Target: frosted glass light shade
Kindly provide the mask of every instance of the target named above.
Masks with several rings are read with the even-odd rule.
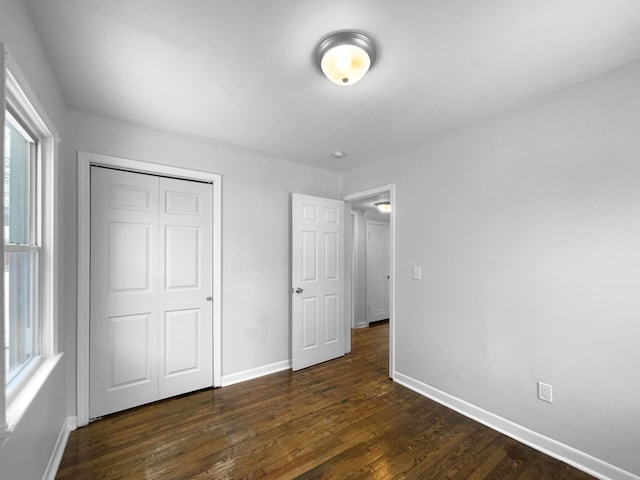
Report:
[[[370,67],[371,62],[368,54],[358,46],[345,44],[337,46],[327,51],[322,58],[321,67],[323,73],[333,82],[340,85],[351,85],[362,79]]]
[[[349,86],[361,80],[374,63],[376,56],[376,48],[372,41],[362,33],[350,31],[339,31],[324,38],[317,47],[315,57],[317,66],[328,79],[341,86]]]
[[[390,202],[378,202],[380,203],[375,203],[375,205],[381,213],[390,213],[391,211],[391,207]]]

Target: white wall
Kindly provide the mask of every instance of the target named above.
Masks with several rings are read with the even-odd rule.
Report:
[[[57,453],[61,456],[63,444],[61,433],[66,433],[64,392],[65,376],[64,368],[59,361],[30,405],[25,415],[18,424],[5,446],[0,452],[0,480],[37,480],[43,478],[52,457]]]
[[[639,62],[503,114],[453,135],[430,141],[413,152],[348,172],[343,178],[345,194],[383,184],[397,182],[396,363],[397,372],[636,475],[640,475],[640,383],[637,378],[640,361],[640,82]],[[536,381],[553,384],[554,404],[536,400]],[[422,265],[423,281],[410,280],[411,265]]]
[[[41,478],[54,450],[57,438],[65,424],[64,357],[55,367],[35,397],[21,420],[16,426],[4,448],[0,452],[0,477],[10,479],[32,479]],[[40,103],[55,126],[64,143],[65,137],[64,122],[65,108],[60,92],[45,57],[39,40],[23,3],[19,0],[3,0],[0,4],[0,41],[7,47]],[[64,212],[60,211],[56,219],[57,225],[61,225],[64,220]],[[59,334],[62,338],[64,328],[62,316],[60,317]],[[61,234],[59,241],[64,241],[63,229],[58,228]],[[62,306],[57,302],[56,308],[60,311]]]
[[[0,5],[0,41],[6,45],[17,62],[20,69],[27,79],[30,86],[36,94],[44,109],[62,136],[63,123],[65,111],[64,102],[53,73],[46,58],[39,39],[24,4],[19,0],[1,0]]]
[[[67,177],[76,180],[75,158],[78,150],[217,173],[222,174],[222,375],[226,376],[290,359],[290,192],[296,192],[339,199],[340,179],[338,174],[294,163],[218,146],[194,139],[141,128],[69,109],[68,120],[69,139],[65,152],[68,162]],[[75,291],[68,289],[66,302],[68,325],[66,338],[69,412],[75,412]],[[76,220],[74,216],[66,224],[70,234],[65,253],[67,260],[75,265],[76,239]],[[65,209],[76,212],[76,190],[71,186],[65,194]],[[75,270],[69,268],[66,280],[67,285],[76,285]]]

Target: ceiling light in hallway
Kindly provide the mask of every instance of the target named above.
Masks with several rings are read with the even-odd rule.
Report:
[[[375,203],[375,205],[381,213],[390,213],[391,211],[391,206],[390,202],[386,201],[382,202]]]

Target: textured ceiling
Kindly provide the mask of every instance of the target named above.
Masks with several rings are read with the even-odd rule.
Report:
[[[640,0],[425,0],[413,1],[363,0],[269,0],[218,1],[204,0],[25,0],[69,107],[145,126],[202,137],[273,156],[340,171],[384,158],[392,158],[399,151],[419,145],[427,139],[522,102],[640,58]],[[317,41],[330,32],[346,28],[362,30],[375,40],[379,53],[377,64],[361,82],[349,88],[334,85],[320,75],[311,61]],[[348,154],[341,160],[329,155],[338,149]]]

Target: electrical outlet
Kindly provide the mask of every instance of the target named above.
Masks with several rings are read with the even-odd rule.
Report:
[[[552,403],[552,385],[541,382],[538,382],[538,398],[543,401],[550,403]]]

